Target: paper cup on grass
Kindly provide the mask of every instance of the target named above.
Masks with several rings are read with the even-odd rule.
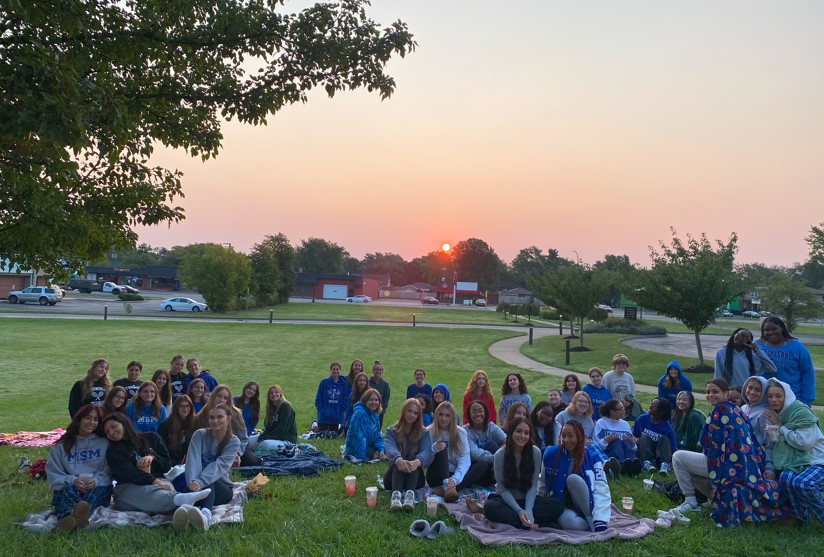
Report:
[[[643,482],[644,489],[647,491],[651,491],[653,489],[654,485],[654,481],[650,479],[644,479]]]
[[[623,497],[622,500],[622,506],[625,511],[632,511],[632,510],[634,506],[634,499],[631,497]]]

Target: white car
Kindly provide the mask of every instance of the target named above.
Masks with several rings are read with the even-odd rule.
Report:
[[[371,297],[364,295],[354,295],[356,296],[347,297],[345,302],[351,303],[355,302],[356,303],[368,303],[372,301]]]
[[[175,311],[186,311],[199,312],[208,310],[208,306],[206,304],[198,302],[189,298],[181,297],[175,297],[164,300],[160,304],[160,308],[168,312]]]

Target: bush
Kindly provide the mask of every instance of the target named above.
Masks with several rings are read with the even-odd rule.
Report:
[[[614,333],[627,334],[650,335],[666,335],[667,333],[665,326],[656,325],[652,325],[645,321],[633,320],[629,320],[621,318],[610,318],[603,322],[589,322],[584,324],[584,333]]]
[[[589,312],[586,318],[597,322],[606,321],[609,317],[609,313],[605,310],[600,308],[594,307]]]
[[[508,313],[509,312],[511,308],[511,304],[508,302],[502,302],[497,305],[496,310],[498,312]]]
[[[137,294],[127,293],[121,293],[117,295],[119,300],[127,302],[138,301],[144,301],[144,299],[141,295]]]
[[[540,308],[540,315],[541,319],[552,320],[559,320],[559,314],[557,309],[550,306],[545,306]]]

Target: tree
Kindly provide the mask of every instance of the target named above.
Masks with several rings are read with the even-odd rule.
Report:
[[[418,270],[421,277],[428,283],[441,287],[445,287],[452,284],[453,273],[455,269],[455,265],[449,253],[441,251],[432,251],[426,255],[413,259],[412,263]]]
[[[607,293],[607,287],[606,278],[603,272],[581,264],[574,264],[549,271],[540,276],[528,279],[529,287],[537,297],[545,303],[556,307],[561,313],[569,316],[571,321],[577,318],[580,330],[580,346],[584,347],[583,328],[584,320],[602,297]]]
[[[762,294],[762,306],[773,313],[781,315],[789,330],[793,331],[801,319],[818,317],[821,313],[821,303],[819,299],[806,285],[803,280],[782,273],[771,276],[766,289]]]
[[[817,226],[811,226],[810,233],[805,239],[809,247],[809,259],[801,267],[801,275],[808,284],[817,288],[824,286],[824,221]]]
[[[293,292],[296,281],[295,261],[296,257],[295,250],[283,233],[275,235],[267,235],[261,243],[254,246],[249,256],[249,261],[251,268],[250,290],[258,306],[269,306],[288,302],[289,295]]]
[[[732,233],[727,243],[716,241],[717,251],[703,233],[698,239],[688,235],[686,244],[678,238],[676,231],[672,229],[673,238],[669,246],[659,241],[660,251],[650,247],[652,265],[650,269],[637,271],[631,283],[634,287],[633,298],[643,306],[680,321],[694,333],[700,365],[705,363],[699,333],[715,320],[716,309],[744,292],[741,283],[733,269],[735,255],[737,251],[737,235]]]
[[[475,238],[470,238],[456,244],[452,249],[451,256],[458,273],[458,280],[477,282],[479,290],[483,291],[497,288],[504,264],[495,252],[485,241]]]
[[[242,296],[246,294],[249,287],[251,268],[247,256],[224,246],[215,244],[204,244],[203,253],[199,254],[194,250],[186,256],[178,270],[178,277],[185,286],[195,288],[202,294],[208,305],[214,312],[224,312],[236,309],[238,300]]]
[[[541,249],[534,245],[527,248],[521,249],[515,257],[510,265],[511,271],[514,276],[518,286],[526,286],[528,277],[537,277],[550,270],[563,266],[573,264],[573,262],[558,255],[558,251],[554,249],[548,249],[546,256],[542,253]]]
[[[595,263],[593,268],[604,272],[608,289],[606,294],[607,300],[598,300],[607,303],[611,306],[616,306],[621,296],[621,286],[626,282],[626,278],[632,273],[633,267],[628,256],[624,255],[614,255],[606,254],[604,259]]]
[[[777,266],[769,267],[761,263],[750,263],[735,266],[736,273],[741,281],[742,285],[745,290],[755,290],[756,288],[766,286],[773,275],[782,273],[785,271]]]
[[[317,4],[297,13],[281,13],[283,0],[181,0],[177,2],[98,0],[21,0],[0,6],[0,81],[3,93],[0,103],[0,259],[62,275],[110,251],[136,245],[134,226],[177,222],[184,218],[184,209],[175,203],[183,197],[180,172],[150,165],[150,158],[156,145],[183,149],[190,155],[207,159],[218,155],[222,140],[221,123],[229,119],[258,126],[286,105],[307,101],[309,90],[321,86],[329,96],[345,90],[363,87],[387,99],[395,89],[395,82],[383,69],[392,56],[410,53],[416,46],[404,23],[397,21],[383,28],[366,16],[367,0]]]
[[[361,262],[364,273],[368,274],[389,275],[391,284],[397,286],[408,284],[405,280],[406,266],[406,261],[399,255],[392,253],[383,253],[378,252],[366,254]]]
[[[351,256],[345,249],[332,242],[318,238],[310,238],[307,240],[303,240],[300,245],[296,250],[296,266],[306,272],[335,273],[343,273],[345,262]]]

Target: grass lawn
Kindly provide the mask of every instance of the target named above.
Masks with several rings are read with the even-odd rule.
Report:
[[[394,392],[387,416],[395,417],[415,366],[425,368],[429,383],[445,382],[458,400],[472,371],[481,367],[489,372],[497,396],[507,367],[489,355],[488,345],[513,333],[495,330],[366,326],[272,325],[265,323],[234,323],[111,321],[0,318],[0,409],[0,431],[41,430],[68,424],[66,404],[71,383],[82,377],[93,358],[107,357],[113,379],[124,375],[127,362],[136,358],[144,363],[144,377],[157,367],[166,367],[173,355],[195,356],[222,381],[236,391],[251,377],[265,387],[277,381],[296,408],[299,429],[305,430],[314,415],[313,400],[318,381],[326,375],[330,361],[339,360],[346,368],[353,358],[381,359]],[[426,516],[420,504],[412,513],[388,513],[388,493],[381,493],[377,509],[367,509],[362,496],[348,498],[343,495],[343,476],[356,474],[360,493],[385,471],[385,465],[350,466],[312,478],[272,478],[261,497],[247,503],[244,524],[219,526],[208,531],[177,533],[169,527],[107,529],[63,535],[47,535],[25,531],[15,525],[29,513],[48,508],[49,494],[46,482],[31,482],[16,473],[17,456],[24,454],[33,459],[46,455],[47,449],[0,448],[0,481],[4,496],[0,502],[0,533],[6,545],[2,555],[120,555],[125,551],[150,556],[206,554],[215,555],[498,555],[531,556],[544,551],[563,556],[585,555],[612,557],[620,553],[641,556],[726,556],[732,554],[785,555],[816,555],[824,541],[824,530],[819,524],[790,528],[771,524],[725,531],[714,527],[707,514],[695,518],[690,526],[661,530],[638,541],[612,541],[579,547],[561,546],[540,549],[524,546],[490,549],[479,545],[462,532],[430,542],[412,538],[406,530],[414,519]],[[626,494],[636,498],[636,516],[654,516],[655,510],[672,506],[662,495],[642,491],[640,479],[627,479],[612,483],[613,501]],[[556,379],[523,370],[535,400],[543,396]],[[315,444],[331,456],[339,456],[339,441],[320,441]],[[633,373],[646,365],[641,354],[630,354]],[[442,508],[438,517],[456,526]]]

